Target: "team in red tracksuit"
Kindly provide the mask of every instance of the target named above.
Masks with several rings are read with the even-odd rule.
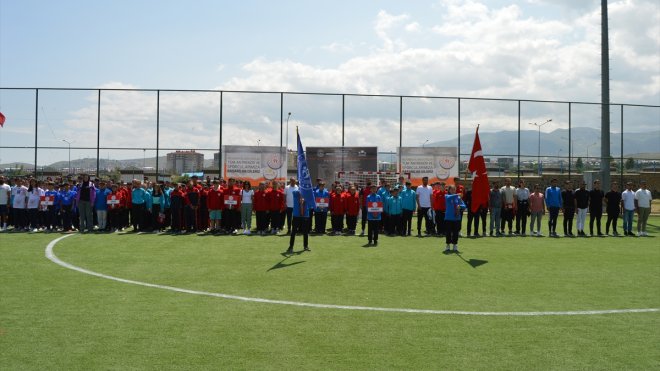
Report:
[[[223,227],[228,233],[232,233],[239,229],[241,225],[240,221],[241,195],[242,189],[235,186],[235,179],[230,178],[226,187],[223,192],[224,202],[224,208],[222,220]]]
[[[171,226],[172,232],[177,233],[184,229],[184,220],[185,194],[185,190],[183,186],[179,185],[173,189],[170,193],[170,202],[171,222]]]
[[[440,185],[439,188],[433,190],[432,199],[432,205],[435,212],[435,217],[436,233],[440,235],[445,235],[444,221],[444,217],[446,209],[446,192],[444,188],[444,185]]]
[[[342,190],[341,186],[337,186],[334,191],[330,194],[329,207],[329,211],[331,215],[331,221],[332,233],[336,235],[341,235],[343,228],[343,221],[346,207],[344,202]]]
[[[255,192],[253,198],[253,209],[256,215],[256,221],[257,233],[261,235],[265,234],[268,228],[268,215],[269,207],[268,192],[265,187],[264,183],[260,183],[259,188]]]
[[[123,196],[123,192],[121,192],[117,185],[113,185],[111,189],[111,193],[107,195],[106,199],[108,214],[108,220],[107,224],[111,230],[119,230],[123,228],[122,221],[122,211],[125,207],[125,200]]]
[[[273,182],[273,187],[267,192],[267,196],[269,208],[269,213],[272,232],[273,234],[277,233],[282,223],[281,214],[286,208],[286,200],[284,192],[279,186],[276,182]]]
[[[356,227],[357,223],[357,219],[359,214],[361,205],[360,200],[360,196],[356,191],[355,187],[351,186],[348,192],[345,192],[343,196],[344,201],[344,205],[346,216],[347,229],[349,234],[355,234]]]
[[[207,207],[209,211],[210,225],[210,231],[213,233],[217,233],[221,231],[221,220],[222,216],[221,214],[224,207],[223,190],[216,180],[213,185],[209,190],[207,196]]]
[[[185,190],[184,201],[184,215],[186,228],[187,232],[192,233],[196,231],[197,227],[197,209],[199,208],[200,200],[200,195],[199,190],[191,181],[188,186]]]

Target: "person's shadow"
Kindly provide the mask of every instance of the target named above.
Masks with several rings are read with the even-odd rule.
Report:
[[[303,251],[299,251],[291,254],[283,253],[280,255],[284,256],[284,259],[278,262],[273,266],[268,269],[267,272],[271,271],[272,270],[284,268],[291,267],[298,264],[304,263],[306,261],[299,261],[287,264],[286,262],[291,256],[295,255],[299,255],[303,253]]]
[[[472,259],[466,260],[466,259],[462,257],[461,253],[457,253],[456,255],[462,260],[468,264],[473,268],[475,269],[480,266],[488,263],[488,261],[484,260],[476,259]]]

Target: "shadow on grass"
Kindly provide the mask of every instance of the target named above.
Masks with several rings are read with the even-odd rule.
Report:
[[[290,254],[284,253],[280,254],[285,257],[284,258],[284,259],[278,262],[273,266],[266,271],[268,272],[277,269],[286,268],[299,264],[306,262],[304,261],[299,261],[287,264],[286,262],[291,256],[296,255],[300,255],[304,252],[302,251],[297,251],[299,252],[294,252]]]
[[[475,269],[480,266],[488,263],[489,262],[485,260],[475,259],[471,259],[467,260],[459,253],[455,254],[455,255]]]

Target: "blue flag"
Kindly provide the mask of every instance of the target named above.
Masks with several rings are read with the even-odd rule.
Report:
[[[298,131],[297,132],[297,172],[299,184],[299,189],[305,201],[305,204],[308,209],[312,209],[316,207],[315,198],[313,192],[312,183],[310,175],[305,156]]]

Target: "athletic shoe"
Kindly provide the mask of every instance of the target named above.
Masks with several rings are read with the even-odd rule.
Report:
[[[363,230],[361,230],[360,236],[364,236],[365,235],[365,231]]]
[[[637,237],[639,237],[643,236],[643,233],[642,232],[638,232],[637,235]]]
[[[304,251],[310,252],[311,250],[310,251],[309,247],[304,247]]]
[[[251,230],[247,229],[246,228],[245,235],[251,235]]]
[[[284,253],[289,254],[293,254],[293,248],[291,247]]]

